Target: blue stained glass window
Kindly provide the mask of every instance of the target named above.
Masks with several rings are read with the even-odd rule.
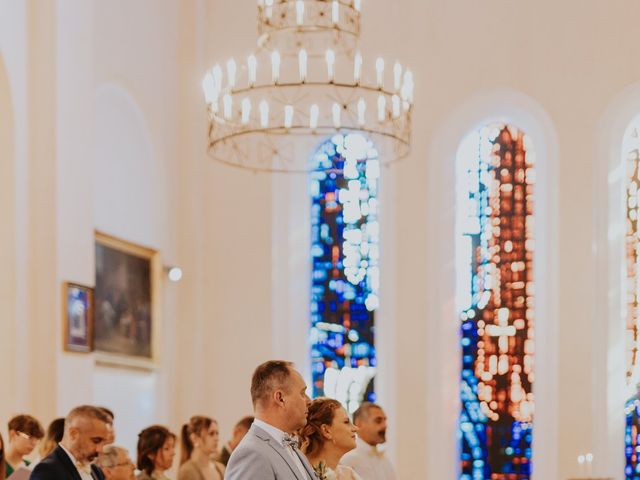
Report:
[[[317,170],[310,173],[311,211],[311,256],[312,260],[311,313],[311,347],[313,396],[329,396],[340,400],[351,413],[364,400],[375,401],[373,382],[376,364],[374,313],[378,306],[379,266],[378,182],[380,173],[378,154],[372,142],[362,134],[336,134],[318,148],[313,157]]]
[[[533,290],[533,188],[535,176],[528,136],[510,125],[491,125],[472,133],[462,144],[458,154],[457,223],[457,303],[461,321],[461,408],[459,421],[460,479],[530,479],[531,473],[533,410],[533,326],[534,319]]]

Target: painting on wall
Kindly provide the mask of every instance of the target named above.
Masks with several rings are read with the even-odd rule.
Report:
[[[64,334],[64,349],[67,351],[82,352],[90,352],[93,348],[93,290],[89,287],[67,282],[63,284],[63,305],[65,310],[63,317],[65,321]]]
[[[96,231],[95,252],[95,272],[96,276],[95,289],[95,350],[109,355],[110,360],[126,364],[138,360],[150,362],[154,361],[157,354],[155,345],[158,309],[157,285],[159,277],[159,254],[155,251]]]

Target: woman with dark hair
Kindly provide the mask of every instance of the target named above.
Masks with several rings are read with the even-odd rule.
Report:
[[[145,429],[138,435],[137,452],[137,467],[140,471],[137,477],[140,480],[169,480],[164,472],[172,467],[174,456],[175,458],[175,444],[176,436],[163,426],[158,425],[154,425]]]
[[[57,446],[62,439],[64,432],[64,425],[65,421],[64,416],[53,420],[48,426],[46,435],[43,440],[39,449],[39,455],[40,459],[43,459],[49,455]]]
[[[44,435],[44,431],[39,421],[30,415],[19,415],[12,418],[8,423],[9,439],[9,445],[6,451],[5,457],[6,463],[6,476],[9,477],[18,467],[30,465],[30,462],[24,458],[34,450],[38,442]]]
[[[320,480],[363,480],[349,467],[339,464],[340,460],[344,454],[355,448],[357,428],[352,424],[347,413],[340,403],[336,400],[325,398],[319,398],[312,401],[309,407],[307,424],[299,432],[301,443],[301,450],[304,452]]]
[[[181,465],[178,472],[177,480],[223,480],[225,467],[218,462],[213,461],[212,457],[218,453],[218,440],[219,434],[217,422],[209,417],[201,416],[194,416],[182,427],[181,436],[182,445],[181,450]]]

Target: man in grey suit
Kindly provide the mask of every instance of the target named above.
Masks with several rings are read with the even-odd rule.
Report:
[[[306,385],[302,377],[293,367],[293,363],[282,361],[267,361],[257,367],[253,375],[251,385],[251,395],[254,408],[255,419],[249,431],[231,455],[225,474],[225,480],[315,480],[316,476],[308,461],[298,448],[297,442],[293,436],[296,431],[306,425],[308,408],[310,400],[306,393]]]

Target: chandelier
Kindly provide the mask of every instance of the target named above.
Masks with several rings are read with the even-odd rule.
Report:
[[[380,154],[380,163],[390,163],[407,155],[410,147],[411,123],[414,83],[412,73],[397,62],[388,65],[383,58],[367,59],[358,50],[361,14],[361,0],[258,0],[258,49],[241,61],[231,59],[210,69],[202,80],[209,118],[209,154],[215,159],[234,166],[257,171],[286,172],[302,172],[318,169],[311,161],[311,150],[320,141],[338,133],[362,132],[371,138]]]

